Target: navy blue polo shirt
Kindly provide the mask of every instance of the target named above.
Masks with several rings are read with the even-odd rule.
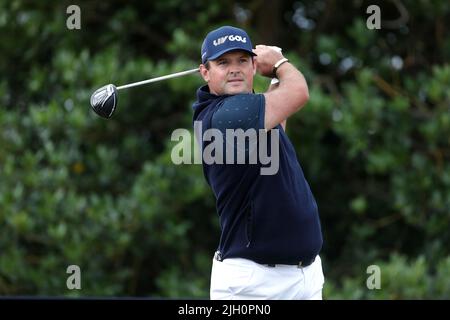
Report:
[[[242,94],[218,96],[210,93],[206,85],[197,90],[197,102],[193,104],[194,112],[193,120],[202,122],[202,133],[209,129],[218,129],[223,135],[224,161],[230,142],[235,152],[244,148],[246,163],[208,163],[202,162],[204,175],[216,198],[216,206],[220,220],[221,234],[218,248],[223,259],[235,257],[246,258],[262,264],[296,264],[300,261],[310,260],[319,253],[322,246],[322,236],[317,204],[306,180],[292,144],[280,125],[276,127],[278,135],[274,134],[274,130],[269,130],[266,141],[258,135],[257,150],[264,142],[269,155],[274,154],[270,144],[273,138],[278,139],[278,170],[273,174],[261,174],[261,169],[270,165],[257,159],[257,163],[249,163],[250,152],[256,152],[249,142],[237,146],[236,140],[226,141],[227,130],[264,130],[265,99],[263,94]],[[197,138],[201,143],[202,151],[213,141],[206,141],[197,134]]]

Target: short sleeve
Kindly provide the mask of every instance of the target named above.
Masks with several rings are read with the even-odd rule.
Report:
[[[257,130],[264,129],[264,124],[265,102],[263,94],[237,94],[224,99],[222,104],[214,114],[212,118],[211,127],[219,129],[224,134],[226,129],[241,129],[245,130],[252,128]]]

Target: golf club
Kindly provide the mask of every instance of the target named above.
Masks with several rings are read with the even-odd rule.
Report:
[[[199,72],[199,68],[189,70],[175,73],[142,81],[137,82],[124,85],[117,87],[113,84],[109,84],[102,87],[98,89],[91,95],[90,102],[92,109],[100,116],[104,118],[110,118],[113,114],[116,108],[118,99],[118,95],[117,91],[128,88],[142,85],[169,79],[183,76]]]

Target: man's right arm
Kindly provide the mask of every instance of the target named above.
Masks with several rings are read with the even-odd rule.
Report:
[[[279,82],[278,82],[274,84],[271,83],[269,87],[266,92],[267,93],[274,90],[278,88]],[[287,119],[286,119],[280,123],[280,124],[285,132],[286,132],[286,127]]]
[[[309,93],[307,84],[305,79],[301,72],[288,62],[284,62],[276,71],[276,76],[280,81],[277,88],[264,93],[265,99],[265,116],[264,123],[267,130],[271,129],[282,123],[290,116],[302,108],[309,99]],[[254,52],[258,55],[255,59],[257,66],[257,70],[262,76],[272,77],[273,67],[276,63],[283,58],[282,54],[274,50],[267,46],[256,46]]]

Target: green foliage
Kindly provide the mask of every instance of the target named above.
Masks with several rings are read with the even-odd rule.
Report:
[[[369,287],[367,284],[371,282],[370,276],[375,274],[365,267],[358,265],[359,269],[358,273],[352,277],[344,277],[338,282],[342,284],[338,286],[332,281],[325,284],[324,291],[324,298],[335,299],[380,299],[384,300],[419,299],[450,299],[449,278],[450,257],[443,258],[433,269],[427,262],[424,256],[420,256],[415,259],[408,260],[404,255],[393,254],[388,262],[380,262],[376,265],[380,268],[380,288]]]
[[[220,235],[213,195],[204,180],[201,165],[175,165],[170,157],[176,142],[169,139],[176,128],[191,129],[192,109],[196,89],[204,83],[200,76],[190,76],[119,92],[119,108],[111,120],[100,119],[89,108],[89,97],[95,89],[110,82],[118,85],[198,67],[200,46],[207,31],[227,23],[247,28],[255,44],[265,42],[271,31],[276,44],[303,73],[309,84],[310,100],[304,108],[288,120],[287,129],[319,206],[325,241],[322,254],[326,279],[325,299],[450,299],[450,238],[450,108],[450,42],[445,22],[450,20],[449,1],[419,1],[406,5],[410,21],[394,29],[369,30],[365,27],[367,2],[312,1],[305,4],[285,0],[271,15],[272,21],[259,21],[267,9],[259,3],[235,1],[193,1],[111,2],[78,1],[82,14],[82,29],[70,31],[66,28],[66,9],[71,2],[37,2],[19,0],[0,2],[0,192],[0,295],[208,297],[211,259]],[[73,264],[80,266],[82,290],[68,290],[66,268]],[[368,265],[381,267],[381,290],[369,290],[366,285]],[[382,21],[398,16],[397,9],[391,3],[381,6]],[[269,80],[256,76],[254,91],[265,92]],[[299,17],[314,22],[312,29],[303,28]]]

